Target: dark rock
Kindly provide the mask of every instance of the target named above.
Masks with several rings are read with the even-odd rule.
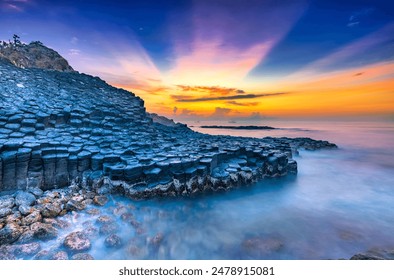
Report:
[[[43,195],[43,191],[41,189],[37,188],[31,188],[27,190],[29,191],[29,192],[36,196],[36,198],[38,198],[42,196]]]
[[[79,201],[72,199],[68,201],[66,205],[66,210],[71,211],[80,211],[85,209],[86,207],[87,206],[83,203]]]
[[[32,224],[37,222],[41,222],[42,218],[42,217],[39,211],[33,211],[32,213],[22,219],[22,225],[24,225],[28,226]]]
[[[41,246],[39,243],[35,242],[26,244],[18,245],[12,245],[14,254],[18,256],[31,256],[36,254],[41,250]]]
[[[26,216],[32,213],[34,208],[31,207],[26,205],[20,205],[18,209],[20,213],[24,216]]]
[[[86,210],[86,213],[93,216],[98,215],[100,214],[100,210],[96,208],[94,208]]]
[[[43,250],[39,252],[34,256],[35,261],[36,260],[50,260],[52,255],[54,254],[54,253],[47,250]]]
[[[351,257],[350,260],[394,260],[394,248],[390,249],[386,248],[385,249],[379,248],[374,248],[376,249],[371,249],[366,252],[357,254]]]
[[[41,211],[42,216],[46,218],[54,218],[58,216],[62,210],[61,205],[58,203],[46,203]]]
[[[49,224],[54,227],[60,229],[65,229],[70,227],[70,223],[69,222],[58,219],[50,218],[44,218],[43,221],[44,223]]]
[[[95,227],[91,225],[89,226],[84,227],[83,231],[82,232],[88,237],[97,237],[99,235],[99,231],[98,228]]]
[[[0,209],[3,208],[11,208],[15,205],[15,201],[14,197],[9,195],[5,195],[5,196],[0,197]]]
[[[384,260],[384,258],[371,254],[367,254],[361,253],[362,254],[357,254],[351,257],[350,260]]]
[[[8,246],[0,246],[0,260],[15,260],[16,258],[16,256],[12,253],[10,251]]]
[[[78,253],[74,255],[70,258],[73,260],[94,260],[93,256],[89,255],[91,254],[83,253]]]
[[[34,242],[37,240],[34,235],[32,231],[31,230],[27,230],[22,233],[17,242],[20,244],[24,244]]]
[[[3,228],[0,231],[0,246],[5,244],[9,244],[15,242],[21,235],[23,231],[21,227],[17,224],[15,223],[7,223],[7,225]]]
[[[103,216],[99,216],[96,221],[96,223],[100,224],[104,224],[113,223],[114,221],[114,219],[107,215],[101,215]]]
[[[112,223],[108,223],[104,224],[99,228],[99,232],[101,235],[105,235],[112,234],[118,231],[119,228],[117,224],[113,222]]]
[[[68,256],[67,252],[63,251],[59,251],[51,255],[50,260],[67,260],[69,259]]]
[[[35,222],[37,223],[33,223],[30,227],[30,230],[35,238],[42,240],[46,240],[53,239],[57,237],[58,233],[57,229],[52,226],[53,225],[46,224],[39,222]]]
[[[36,197],[32,194],[28,192],[21,192],[23,191],[16,193],[15,202],[17,206],[19,206],[23,205],[27,206],[31,206],[35,203],[36,199]]]
[[[101,195],[103,196],[95,196],[93,199],[93,201],[96,205],[103,206],[108,202],[108,198],[109,197],[105,196]]]
[[[22,216],[20,212],[16,210],[14,210],[11,214],[6,217],[6,219],[5,219],[7,223],[18,223],[16,224],[20,225],[20,221],[22,218]]]
[[[6,217],[11,214],[12,214],[12,209],[8,208],[0,208],[0,218],[2,218]]]
[[[63,245],[69,250],[73,252],[80,252],[89,250],[91,246],[91,243],[87,236],[82,232],[79,231],[71,233],[65,238]]]
[[[120,237],[115,234],[111,234],[106,238],[104,242],[106,246],[106,247],[113,248],[117,248],[122,246],[122,241]]]

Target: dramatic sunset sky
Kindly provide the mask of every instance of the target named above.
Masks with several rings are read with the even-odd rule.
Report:
[[[185,0],[98,1],[0,0],[0,40],[10,40],[15,32],[25,42],[38,40],[53,48],[66,58],[76,70],[101,77],[109,83],[132,91],[144,99],[148,111],[155,112],[180,121],[207,120],[255,121],[267,118],[361,118],[394,118],[394,1],[332,0]]]

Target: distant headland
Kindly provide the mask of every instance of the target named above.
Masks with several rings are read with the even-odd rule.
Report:
[[[219,129],[228,129],[247,130],[269,130],[278,129],[273,127],[267,126],[256,126],[252,125],[244,126],[224,126],[210,125],[206,125],[204,126],[200,126],[200,128]]]

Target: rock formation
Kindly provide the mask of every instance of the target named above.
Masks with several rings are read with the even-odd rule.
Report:
[[[10,42],[0,41],[0,59],[2,59],[10,62],[16,66],[22,68],[38,68],[51,70],[64,71],[74,71],[72,67],[68,64],[67,60],[62,57],[55,51],[43,45],[41,42],[37,41],[31,42],[30,44],[26,44],[19,41],[19,37],[16,35],[14,35],[14,42]]]
[[[67,187],[74,182],[101,192],[118,192],[133,198],[142,198],[161,195],[182,195],[211,190],[219,190],[243,185],[262,178],[280,176],[297,171],[297,164],[292,158],[292,142],[311,147],[333,147],[329,142],[304,139],[302,143],[286,138],[274,138],[258,139],[222,136],[211,136],[197,133],[182,125],[163,125],[162,119],[153,115],[154,120],[160,119],[161,123],[153,122],[151,117],[146,113],[143,100],[128,91],[112,87],[99,78],[75,72],[55,54],[40,43],[26,45],[2,47],[1,52],[4,59],[0,60],[0,192],[12,192],[19,190],[39,189],[44,190]],[[36,49],[42,49],[43,56],[34,54]],[[65,207],[78,208],[78,203]],[[57,69],[65,71],[51,71],[46,69]],[[49,63],[40,63],[48,58]]]

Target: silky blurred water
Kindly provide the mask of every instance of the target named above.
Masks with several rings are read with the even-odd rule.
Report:
[[[373,248],[394,248],[394,126],[390,123],[299,123],[276,124],[288,129],[269,131],[251,131],[198,129],[205,132],[256,137],[272,136],[307,137],[328,140],[337,144],[340,149],[309,152],[303,150],[297,158],[299,171],[297,175],[278,179],[266,180],[248,187],[223,193],[209,194],[191,198],[159,199],[144,201],[132,201],[119,197],[114,197],[109,205],[100,209],[101,214],[107,214],[117,217],[119,227],[117,234],[122,238],[123,244],[122,248],[111,249],[104,246],[104,237],[93,238],[93,248],[89,253],[97,259],[331,259],[348,258],[357,253]],[[140,225],[137,229],[124,222],[114,214],[115,209],[124,206],[133,215]],[[72,218],[74,229],[83,228],[83,222],[97,219],[84,213]],[[155,236],[160,236],[158,243],[152,242]],[[69,215],[65,219],[71,220]]]

